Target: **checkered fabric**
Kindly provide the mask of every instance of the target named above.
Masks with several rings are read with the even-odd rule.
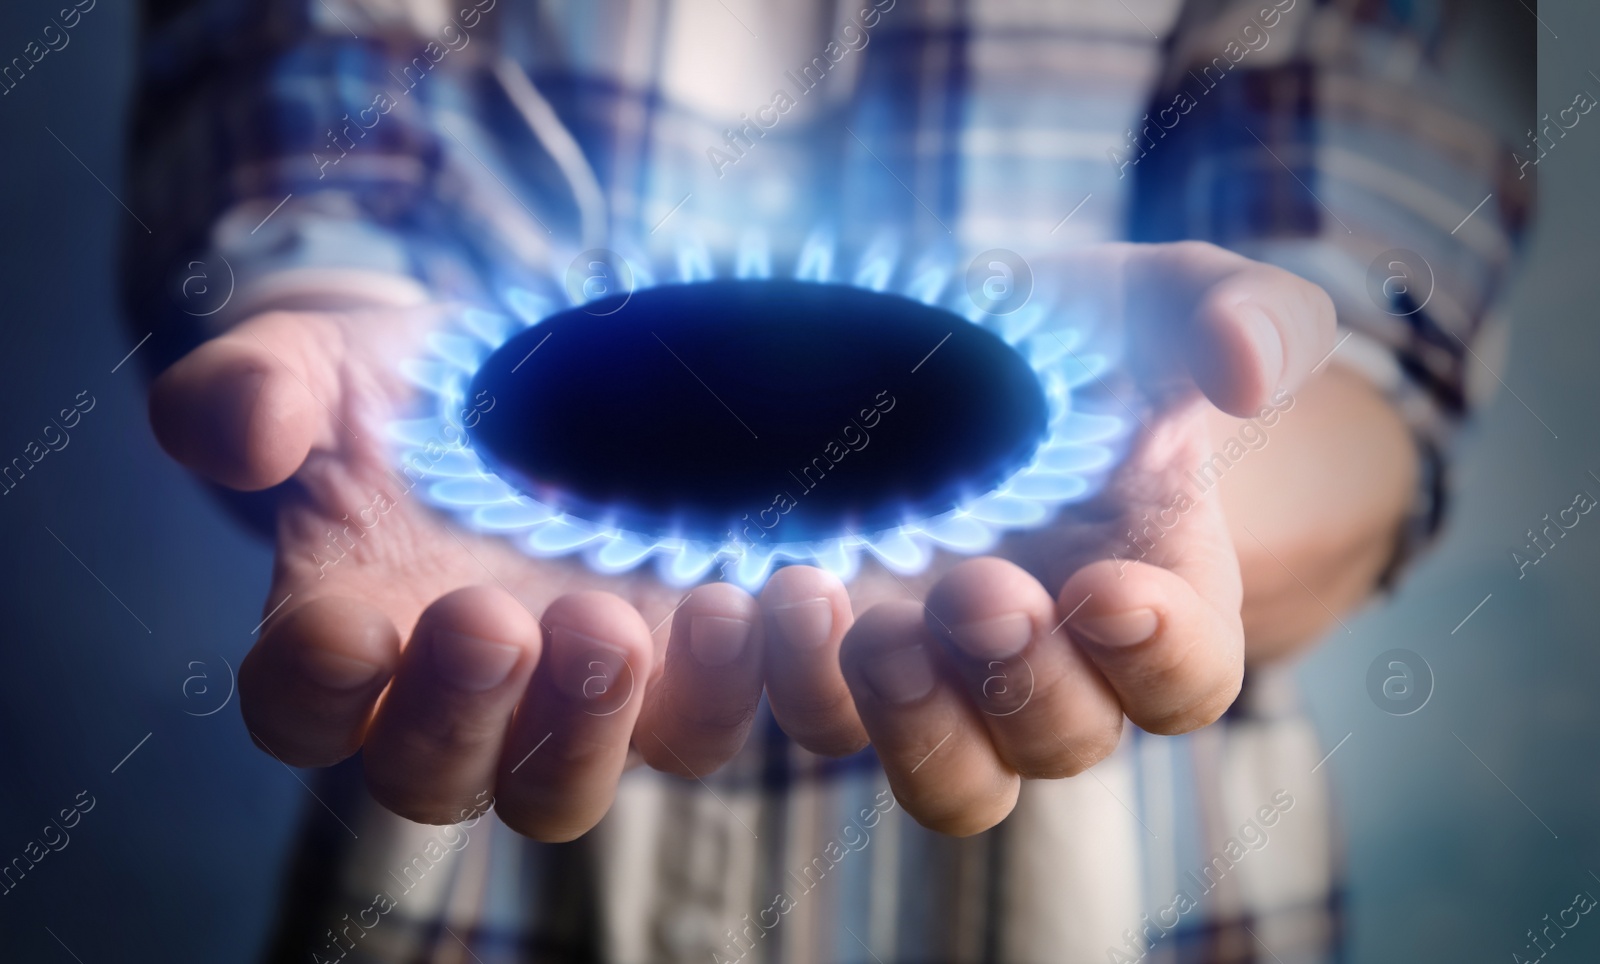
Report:
[[[1380,383],[1413,429],[1426,470],[1400,563],[1439,528],[1449,443],[1475,401],[1465,373],[1509,266],[1528,202],[1509,150],[1454,109],[1434,70],[1454,37],[1451,3],[1176,0],[573,0],[168,0],[149,4],[130,180],[137,210],[162,214],[126,247],[127,304],[169,360],[217,327],[267,305],[324,301],[393,304],[442,298],[495,305],[509,286],[564,267],[581,245],[626,243],[667,259],[686,236],[725,253],[755,224],[781,249],[822,228],[854,246],[892,236],[906,254],[1010,248],[1028,257],[1104,240],[1205,239],[1311,277],[1333,294],[1346,340],[1335,357]],[[1115,755],[1078,779],[1026,785],[1014,816],[993,831],[960,841],[926,833],[894,806],[871,750],[845,760],[820,760],[789,744],[765,712],[745,752],[703,784],[635,770],[597,832],[561,847],[523,841],[490,818],[450,829],[409,825],[366,799],[354,764],[331,771],[291,873],[272,961],[941,962],[1289,962],[1337,960],[1342,899],[1323,749],[1281,671],[1252,671],[1240,700],[1220,724],[1178,739],[1130,731]],[[197,264],[226,266],[237,287],[225,310],[201,317],[180,287]]]

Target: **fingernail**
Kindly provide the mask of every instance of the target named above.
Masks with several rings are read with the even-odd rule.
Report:
[[[304,652],[302,663],[305,672],[315,683],[330,689],[342,691],[353,690],[374,682],[382,671],[382,667],[366,661],[331,653],[318,649],[309,649]]]
[[[595,638],[564,627],[555,627],[551,635],[552,649],[556,656],[558,669],[555,675],[558,687],[570,698],[588,704],[600,704],[613,700],[620,694],[631,695],[636,683],[625,651]]]
[[[701,665],[707,667],[720,667],[734,662],[744,651],[751,632],[751,622],[741,619],[708,615],[696,615],[690,620],[689,645],[690,651]]]
[[[1154,636],[1159,626],[1159,619],[1153,610],[1146,608],[1120,614],[1075,620],[1069,626],[1093,642],[1108,648],[1130,647],[1146,641]]]
[[[891,705],[906,705],[922,699],[932,691],[936,683],[936,677],[930,655],[925,646],[919,644],[888,651],[874,656],[864,664],[863,669],[867,682],[878,698]]]
[[[486,691],[502,683],[508,678],[523,652],[519,647],[452,632],[441,632],[434,636],[430,655],[439,673],[456,688],[473,693]]]
[[[1012,613],[958,625],[951,629],[951,634],[959,648],[969,655],[980,659],[1003,660],[1019,655],[1033,637],[1033,627],[1031,619],[1024,613]]]
[[[1270,389],[1276,388],[1282,376],[1285,361],[1283,341],[1278,329],[1263,309],[1246,301],[1238,307],[1241,323],[1252,346],[1261,360],[1266,385]]]
[[[823,646],[829,639],[833,625],[833,609],[830,601],[822,596],[776,606],[771,611],[771,617],[778,634],[785,644],[797,650],[814,650]]]

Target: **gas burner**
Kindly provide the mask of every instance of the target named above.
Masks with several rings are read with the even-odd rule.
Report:
[[[754,591],[781,563],[815,564],[849,580],[864,550],[903,575],[924,569],[936,547],[967,555],[989,550],[1004,531],[1042,525],[1059,506],[1090,496],[1112,464],[1126,425],[1116,416],[1073,410],[1073,390],[1109,369],[1109,357],[1082,347],[1085,329],[1033,302],[1010,314],[990,315],[949,287],[950,268],[926,259],[907,271],[897,292],[895,261],[881,244],[863,256],[849,282],[832,280],[835,250],[815,237],[800,252],[792,278],[773,278],[764,244],[748,241],[734,256],[731,277],[717,278],[702,245],[679,248],[676,282],[656,284],[646,261],[593,252],[627,284],[608,293],[579,285],[564,300],[524,287],[505,291],[506,313],[465,310],[452,330],[430,336],[433,357],[405,362],[403,372],[429,394],[429,416],[390,426],[401,448],[401,468],[427,499],[478,531],[503,533],[536,557],[578,553],[596,571],[616,574],[653,560],[664,580],[681,586],[719,575]]]

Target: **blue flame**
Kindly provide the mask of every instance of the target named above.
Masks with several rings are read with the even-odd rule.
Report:
[[[430,416],[393,422],[389,428],[403,466],[426,474],[425,498],[475,530],[505,535],[533,557],[552,557],[578,553],[595,572],[622,573],[653,560],[663,581],[686,586],[714,574],[751,590],[759,589],[777,565],[790,562],[820,566],[848,582],[859,570],[864,552],[895,573],[914,574],[926,568],[937,549],[973,555],[992,549],[1005,532],[1045,525],[1060,507],[1088,497],[1113,464],[1127,424],[1115,416],[1073,410],[1073,391],[1111,368],[1111,357],[1083,348],[1093,320],[1068,317],[1035,300],[1013,314],[988,315],[949,289],[953,264],[932,254],[912,262],[902,272],[897,239],[885,236],[867,247],[852,270],[839,270],[837,245],[830,232],[816,231],[803,244],[792,271],[796,280],[845,283],[879,292],[893,290],[922,303],[944,307],[994,332],[1011,345],[1036,371],[1048,405],[1048,433],[1031,461],[996,489],[975,495],[952,511],[872,533],[853,533],[818,541],[757,546],[731,539],[719,542],[645,536],[602,521],[579,518],[530,498],[492,472],[471,448],[471,425],[477,424],[466,389],[484,359],[514,334],[581,300],[514,287],[501,293],[508,314],[469,308],[457,315],[455,329],[428,337],[429,357],[404,361],[400,372],[427,395]],[[733,277],[764,280],[775,273],[767,237],[752,231],[741,239],[733,256]],[[679,284],[716,279],[716,263],[702,240],[690,239],[677,244],[672,273]],[[649,259],[628,258],[636,290],[657,284]]]

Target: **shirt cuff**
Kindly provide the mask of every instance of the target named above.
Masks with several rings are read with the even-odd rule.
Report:
[[[301,199],[289,197],[275,209],[260,200],[239,204],[224,214],[212,229],[209,258],[226,266],[232,281],[232,293],[221,310],[205,317],[208,334],[215,334],[248,317],[269,310],[337,310],[360,307],[410,307],[431,300],[430,288],[421,281],[410,245],[401,234],[360,216],[351,198],[332,192]]]

